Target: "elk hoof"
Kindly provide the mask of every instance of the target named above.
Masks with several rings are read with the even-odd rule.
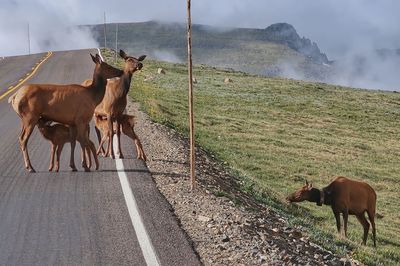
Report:
[[[90,168],[84,168],[85,173],[86,172],[90,172]]]
[[[124,159],[124,155],[121,153],[119,156],[120,159]]]
[[[31,169],[28,169],[30,173],[36,173],[36,172],[33,168],[29,168]]]

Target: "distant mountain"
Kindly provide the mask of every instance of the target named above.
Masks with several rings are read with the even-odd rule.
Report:
[[[276,23],[266,28],[264,34],[266,40],[286,45],[296,51],[308,57],[313,61],[317,63],[323,63],[327,64],[331,63],[327,58],[326,54],[322,53],[315,42],[311,42],[311,40],[304,37],[300,39],[300,37],[295,29],[292,25],[285,23]]]
[[[272,76],[282,76],[302,79],[323,80],[327,74],[330,62],[325,54],[321,52],[316,43],[304,37],[300,37],[292,25],[285,23],[276,23],[264,29],[236,28],[223,28],[197,24],[193,25],[193,57],[195,63],[223,67],[256,74]],[[118,47],[127,50],[131,53],[138,54],[146,53],[152,57],[162,60],[176,62],[186,62],[187,51],[186,42],[186,25],[179,23],[164,23],[152,21],[140,23],[118,23]],[[107,47],[115,48],[115,24],[107,24]],[[90,26],[99,44],[104,46],[104,25],[99,25]]]

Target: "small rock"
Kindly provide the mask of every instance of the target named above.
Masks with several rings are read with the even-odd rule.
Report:
[[[192,80],[192,81],[195,85],[197,83],[197,79],[193,77]]]
[[[165,70],[162,68],[158,68],[157,73],[160,74],[166,74]]]
[[[225,78],[224,81],[224,83],[229,83],[233,82],[233,80],[229,78]]]
[[[201,215],[199,215],[198,218],[199,221],[204,222],[208,222],[212,219],[211,218]]]
[[[223,242],[229,242],[230,240],[230,239],[227,235],[223,234],[221,240]]]

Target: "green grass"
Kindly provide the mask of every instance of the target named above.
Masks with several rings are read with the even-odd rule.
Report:
[[[196,65],[193,72],[198,82],[194,86],[196,143],[224,162],[244,180],[243,190],[251,191],[255,198],[268,204],[288,218],[290,223],[304,226],[311,237],[320,244],[340,254],[349,249],[354,257],[369,265],[379,264],[392,265],[400,263],[400,219],[399,202],[400,184],[399,180],[400,138],[400,94],[396,93],[352,89],[322,84],[275,78],[267,78]],[[322,207],[309,203],[288,206],[284,201],[285,196],[302,185],[305,179],[312,181],[315,187],[326,186],[336,175],[343,175],[354,179],[367,181],[376,190],[378,197],[377,212],[385,217],[377,220],[377,249],[373,249],[370,235],[366,247],[361,246],[362,228],[353,215],[349,220],[349,241],[337,238],[334,218],[330,208],[326,206]],[[155,121],[171,126],[184,134],[188,132],[188,92],[187,68],[183,65],[146,60],[142,71],[134,75],[130,94]],[[157,67],[165,68],[166,75],[157,75]],[[224,77],[230,77],[234,82],[225,84]]]

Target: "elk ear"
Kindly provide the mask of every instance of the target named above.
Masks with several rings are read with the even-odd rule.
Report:
[[[94,63],[97,63],[96,59],[91,53],[90,55]]]
[[[96,54],[96,58],[100,64],[102,61],[102,60],[99,54]]]
[[[313,186],[312,183],[309,183],[308,188],[309,190],[312,189]]]
[[[119,55],[124,59],[126,59],[127,56],[125,52],[121,49],[120,50]]]
[[[307,180],[305,180],[305,186],[307,186],[307,188],[309,184]]]
[[[139,57],[138,60],[139,61],[143,61],[146,57],[146,55],[143,55]]]

